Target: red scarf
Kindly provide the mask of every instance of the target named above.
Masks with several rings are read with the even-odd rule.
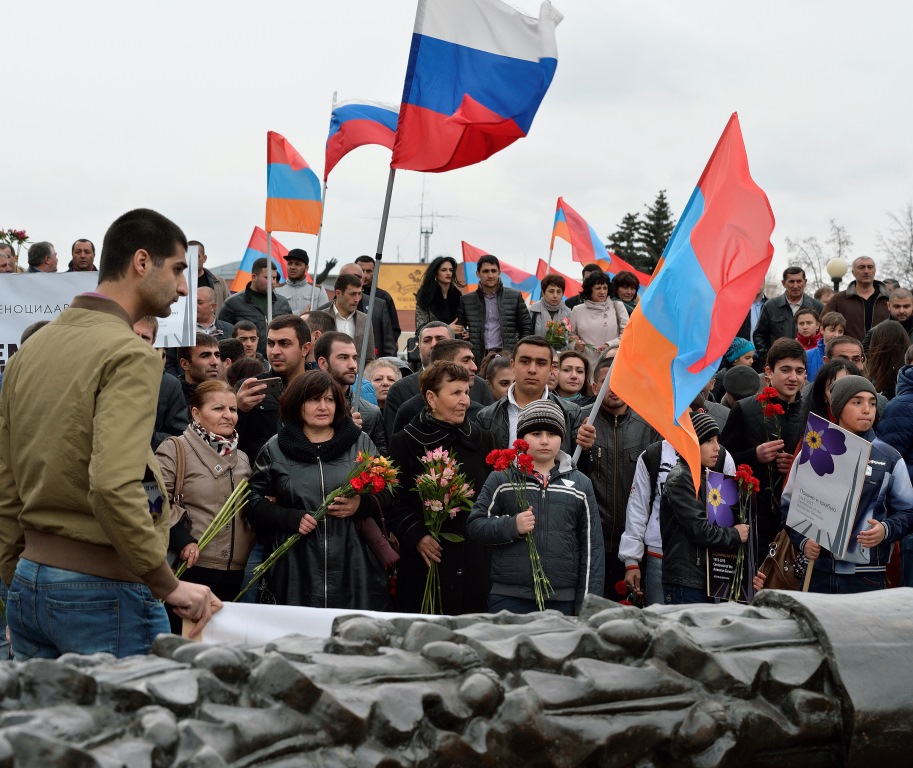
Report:
[[[814,337],[807,337],[797,334],[796,340],[802,345],[805,350],[811,350],[817,347],[818,342],[822,337],[821,331],[819,330]]]

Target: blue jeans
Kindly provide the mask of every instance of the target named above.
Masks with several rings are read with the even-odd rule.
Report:
[[[242,584],[238,591],[244,587],[253,577],[253,570],[264,562],[264,546],[260,543],[256,543],[253,547],[248,558],[244,571]],[[246,603],[253,604],[257,603],[258,589],[260,582],[259,580],[237,601],[240,603]]]
[[[663,583],[664,599],[664,603],[668,605],[691,604],[699,604],[711,602],[707,596],[704,590],[668,583]]]
[[[505,610],[517,614],[526,614],[538,612],[539,610],[535,600],[492,594],[489,598],[489,612],[495,613]],[[557,610],[568,616],[575,616],[575,606],[574,601],[563,601],[545,600],[545,610]]]
[[[164,606],[154,598],[146,584],[122,582],[38,564],[20,558],[8,595],[7,615],[15,657],[18,661],[33,658],[56,658],[65,653],[89,654],[99,652],[111,653],[118,657],[149,653],[156,635],[169,632],[169,625]]]
[[[649,555],[645,555],[642,562],[642,574],[641,587],[644,593],[645,602],[644,603],[645,607],[651,605],[657,604],[662,605],[664,602],[664,592],[662,580],[662,560]]]
[[[809,588],[810,592],[834,594],[851,594],[882,590],[885,590],[885,572],[868,573],[838,574],[823,572],[816,569],[812,573]]]

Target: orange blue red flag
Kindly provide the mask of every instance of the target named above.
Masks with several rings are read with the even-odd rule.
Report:
[[[267,233],[259,227],[255,227],[244,255],[231,287],[233,293],[243,291],[252,277],[252,268],[255,261],[259,258],[267,258]],[[271,251],[273,262],[281,275],[280,282],[284,282],[287,277],[287,264],[285,258],[289,250],[274,238],[271,238]]]
[[[267,177],[266,230],[270,232],[281,231],[317,234],[320,228],[322,209],[320,183],[319,179],[303,158],[283,136],[271,130],[268,134],[268,154]]]
[[[711,377],[745,317],[769,267],[773,252],[770,238],[775,222],[768,198],[751,177],[738,117],[733,113],[667,245],[656,274],[625,329],[611,373],[611,389],[667,439],[689,465],[699,490],[700,449],[689,415],[690,404]]]

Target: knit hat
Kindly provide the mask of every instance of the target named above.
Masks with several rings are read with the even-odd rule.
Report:
[[[878,396],[875,388],[869,380],[861,376],[849,375],[834,381],[830,387],[830,408],[835,420],[838,421],[842,410],[851,399],[860,392],[866,392]]]
[[[738,400],[755,395],[760,391],[760,378],[757,372],[748,366],[738,365],[728,370],[724,376],[723,381],[724,389],[734,400]]]
[[[551,400],[538,400],[523,408],[519,415],[517,426],[517,437],[521,438],[529,432],[540,430],[548,431],[559,435],[564,439],[566,428],[564,413],[560,406]]]
[[[295,260],[302,261],[305,265],[309,265],[309,257],[307,253],[304,249],[297,248],[293,248],[286,254],[285,258],[286,262],[290,260]]]
[[[693,412],[690,414],[693,427],[700,443],[702,444],[714,437],[719,437],[720,433],[720,429],[715,420],[710,414],[701,412]]]
[[[751,341],[737,336],[730,345],[725,355],[725,360],[731,364],[740,357],[749,352],[754,352],[755,348]]]

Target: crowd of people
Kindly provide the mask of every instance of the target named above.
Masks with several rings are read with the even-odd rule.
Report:
[[[394,299],[379,289],[368,313],[375,261],[367,255],[341,266],[330,293],[310,282],[308,253],[290,250],[286,282],[264,258],[254,263],[246,289],[234,294],[205,265],[205,248],[160,214],[140,208],[115,220],[103,241],[96,291],[76,297],[54,322],[30,330],[7,367],[0,392],[0,566],[14,653],[21,658],[104,651],[119,655],[147,651],[155,635],[190,619],[199,633],[212,614],[254,580],[254,569],[296,534],[301,538],[241,599],[283,605],[420,612],[431,564],[440,576],[442,613],[538,610],[527,538],[532,537],[553,590],[544,605],[573,616],[587,593],[654,604],[707,602],[706,550],[735,551],[749,541],[749,525],[711,526],[705,511],[706,493],[669,443],[610,388],[612,364],[642,286],[633,272],[606,275],[597,264],[584,266],[580,296],[566,297],[565,278],[550,273],[541,281],[542,299],[529,307],[522,293],[502,284],[499,259],[486,254],[476,263],[477,291],[461,291],[455,259],[440,256],[429,264],[416,296],[415,334],[405,343]],[[893,542],[903,541],[902,584],[913,584],[913,485],[913,293],[877,280],[874,261],[859,257],[847,290],[812,298],[801,267],[784,271],[782,296],[756,298],[717,373],[690,407],[703,467],[732,475],[742,463],[764,481],[757,500],[756,561],[760,563],[783,524],[795,483],[794,461],[811,412],[873,442],[860,511],[872,522],[858,537],[874,554],[865,566],[842,560],[794,531],[791,542],[815,567],[810,589],[826,593],[884,589]],[[472,509],[454,510],[437,534],[414,487],[427,455],[441,450],[455,456],[473,494]],[[187,290],[185,251],[198,245],[197,331],[193,347],[155,350],[158,321]],[[387,456],[399,470],[399,487],[358,495],[339,495],[318,515],[327,497],[345,484],[360,455]],[[510,474],[487,463],[490,452],[511,447],[525,440],[531,462],[520,471],[528,505],[520,509]],[[243,480],[250,485],[246,507],[203,549],[199,538]],[[49,243],[34,243],[28,251],[29,271],[57,271],[57,253]],[[95,245],[83,238],[73,245],[71,269],[95,269]],[[368,345],[361,390],[355,392],[361,346]],[[763,387],[778,412],[772,417],[757,398]],[[558,343],[550,330],[554,322],[568,331]],[[62,450],[48,449],[50,434],[59,436]],[[16,258],[0,249],[0,263]]]

